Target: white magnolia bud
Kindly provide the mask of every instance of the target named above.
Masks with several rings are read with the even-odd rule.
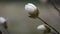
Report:
[[[37,30],[42,30],[40,31],[44,30],[42,31],[46,30],[46,29],[45,25],[39,25],[37,28]]]
[[[36,9],[37,11],[37,8],[34,4],[30,3],[29,3],[25,5],[25,10],[31,13],[35,11]]]
[[[7,20],[5,18],[1,17],[0,18],[0,23],[3,23]]]

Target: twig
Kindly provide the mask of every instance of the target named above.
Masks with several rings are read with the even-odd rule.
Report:
[[[54,2],[51,1],[53,0],[49,0],[50,2],[53,6],[59,13],[60,15],[60,11],[56,6]]]
[[[36,17],[43,22],[50,27],[58,34],[60,34],[55,28],[48,24],[42,19],[40,17]]]

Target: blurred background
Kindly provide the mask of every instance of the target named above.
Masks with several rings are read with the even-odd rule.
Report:
[[[60,32],[60,17],[58,11],[55,9],[54,8],[50,3],[48,0],[44,1],[38,0],[25,0],[15,1],[11,1],[7,0],[9,1],[0,1],[0,16],[5,17],[7,20],[8,27],[8,31],[12,34],[43,34],[41,32],[37,30],[37,26],[43,24],[43,22],[38,19],[33,19],[28,17],[28,13],[26,12],[24,8],[26,7],[24,6],[28,3],[32,3],[35,4],[38,8],[40,12],[39,17],[40,17],[44,20],[49,24],[55,28],[56,30]],[[56,5],[57,8],[60,9],[60,0],[53,0],[53,1]]]

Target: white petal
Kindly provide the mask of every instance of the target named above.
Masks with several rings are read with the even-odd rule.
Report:
[[[37,9],[37,8],[34,4],[30,3],[27,4],[31,6],[35,9]]]
[[[0,18],[0,23],[4,23],[6,21],[5,18],[1,17]]]
[[[32,6],[28,5],[26,5],[25,8],[25,10],[30,11],[34,11],[34,8]]]
[[[30,12],[34,12],[37,8],[34,4],[30,3],[26,4],[28,5],[25,5],[25,10]]]
[[[40,25],[36,28],[39,30],[46,30],[46,29],[45,25]]]

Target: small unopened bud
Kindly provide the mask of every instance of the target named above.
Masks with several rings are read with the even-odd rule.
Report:
[[[0,18],[0,24],[2,24],[2,25],[6,30],[7,28],[7,23],[5,18],[1,17]]]
[[[36,28],[38,29],[36,30],[43,31],[44,34],[46,33],[50,33],[51,31],[51,29],[46,25],[40,25]]]

